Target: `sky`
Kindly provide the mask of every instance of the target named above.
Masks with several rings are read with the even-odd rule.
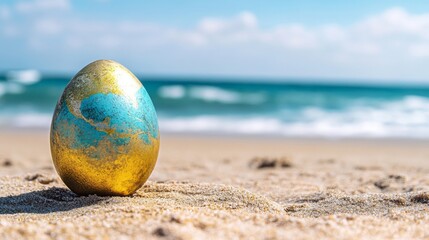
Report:
[[[412,81],[429,82],[429,1],[397,1],[393,0],[329,1],[310,0],[292,1],[255,0],[179,1],[154,0],[140,1],[98,0],[1,0],[0,5],[0,71],[15,69],[36,69],[44,72],[73,74],[90,62],[99,59],[114,59],[138,74],[157,75],[248,77],[257,78],[278,78],[343,79],[350,81],[394,81],[406,83]]]

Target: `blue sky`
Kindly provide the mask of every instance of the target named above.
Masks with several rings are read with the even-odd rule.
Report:
[[[136,73],[154,75],[237,76],[248,77],[305,78],[358,79],[370,79],[400,81],[429,81],[429,1],[319,1],[315,0],[291,1],[222,0],[212,1],[131,1],[107,0],[80,1],[62,0],[3,0],[0,4],[0,71],[11,69],[33,68],[46,72],[73,73],[94,59],[107,58],[119,61]]]
[[[425,9],[429,9],[429,1],[389,1],[383,0],[375,1],[371,0],[351,1],[338,0],[322,1],[315,0],[283,1],[279,0],[273,1],[244,0],[192,1],[188,0],[176,1],[130,1],[133,3],[124,4],[123,1],[115,0],[98,1],[76,1],[74,7],[77,11],[86,15],[90,15],[94,14],[98,17],[106,19],[112,18],[118,20],[124,19],[124,18],[158,23],[183,27],[192,27],[200,20],[206,17],[222,17],[227,18],[243,11],[249,11],[253,13],[261,19],[261,26],[268,27],[272,27],[282,23],[295,22],[315,26],[326,23],[350,24],[367,16],[379,13],[391,7],[400,6],[415,13],[425,13]]]

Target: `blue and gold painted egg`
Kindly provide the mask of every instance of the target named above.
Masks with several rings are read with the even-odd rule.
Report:
[[[150,175],[154,168],[157,160],[160,142],[157,118],[154,106],[147,92],[141,83],[127,68],[116,62],[109,60],[99,60],[89,64],[76,74],[65,89],[56,107],[51,126],[50,141],[52,158],[56,169],[63,182],[75,193],[81,195],[95,194],[100,195],[129,195],[133,193],[143,185]]]

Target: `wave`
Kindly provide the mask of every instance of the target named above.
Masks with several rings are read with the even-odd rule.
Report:
[[[20,94],[24,92],[24,87],[20,84],[12,82],[0,82],[0,97],[6,94]]]
[[[309,87],[273,85],[247,85],[196,83],[155,83],[144,83],[156,107],[162,132],[229,134],[250,135],[271,135],[293,137],[347,138],[351,137],[374,138],[429,138],[429,89],[384,88],[361,88]],[[66,82],[46,79],[34,84],[26,84],[9,79],[0,81],[0,128],[49,128],[53,108]]]
[[[40,73],[38,71],[34,70],[23,70],[19,71],[10,71],[6,72],[4,81],[0,81],[0,97],[7,94],[19,94],[23,93],[25,88],[24,86],[27,85],[31,85],[40,81],[42,77]]]
[[[180,85],[170,85],[172,86],[167,86],[161,87],[158,91],[158,95],[164,98],[168,98],[177,99],[185,97],[186,91],[185,87],[184,87]]]
[[[263,135],[293,137],[310,137],[333,138],[414,138],[429,139],[429,126],[421,127],[417,130],[410,127],[390,128],[376,122],[344,123],[339,124],[333,120],[333,122],[324,120],[311,122],[302,122],[286,123],[274,118],[264,118],[242,119],[224,118],[205,116],[207,117],[166,119],[161,119],[160,124],[161,130],[165,132],[180,133],[199,133],[237,135]]]
[[[186,86],[181,85],[162,86],[158,91],[158,95],[163,98],[179,99],[187,97],[191,99],[195,99],[207,102],[215,102],[227,104],[245,103],[250,104],[259,104],[265,101],[265,95],[258,93],[242,93],[225,89],[219,87],[209,86]]]
[[[14,114],[0,115],[0,129],[3,128],[15,128],[32,129],[36,129],[40,128],[45,129],[49,128],[51,123],[52,115],[47,113],[25,113],[21,114]]]
[[[8,71],[6,74],[6,79],[10,81],[16,82],[27,85],[33,84],[40,81],[42,76],[41,75],[37,70],[33,70],[29,69],[30,70]]]
[[[186,117],[160,118],[161,129],[168,132],[197,132],[232,134],[259,135],[274,135],[294,137],[352,138],[356,137],[369,138],[429,138],[429,98],[415,96],[408,96],[400,100],[368,105],[360,104],[338,111],[334,111],[316,107],[308,107],[295,111],[282,111],[278,113],[265,116],[227,116],[209,115]],[[294,114],[294,119],[284,115]]]
[[[191,87],[189,90],[189,94],[192,98],[197,99],[198,99],[209,102],[234,103],[236,103],[240,101],[240,94],[236,92],[232,91],[225,90],[217,87],[207,86],[194,86],[196,87]]]

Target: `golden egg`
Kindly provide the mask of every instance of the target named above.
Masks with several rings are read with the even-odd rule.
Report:
[[[74,193],[81,195],[95,194],[100,195],[129,195],[133,193],[143,185],[149,177],[155,166],[158,155],[160,142],[157,117],[154,106],[147,92],[141,83],[127,68],[116,62],[109,60],[98,60],[87,65],[74,76],[65,89],[57,104],[52,121],[50,136],[51,153],[56,170],[63,181]]]

